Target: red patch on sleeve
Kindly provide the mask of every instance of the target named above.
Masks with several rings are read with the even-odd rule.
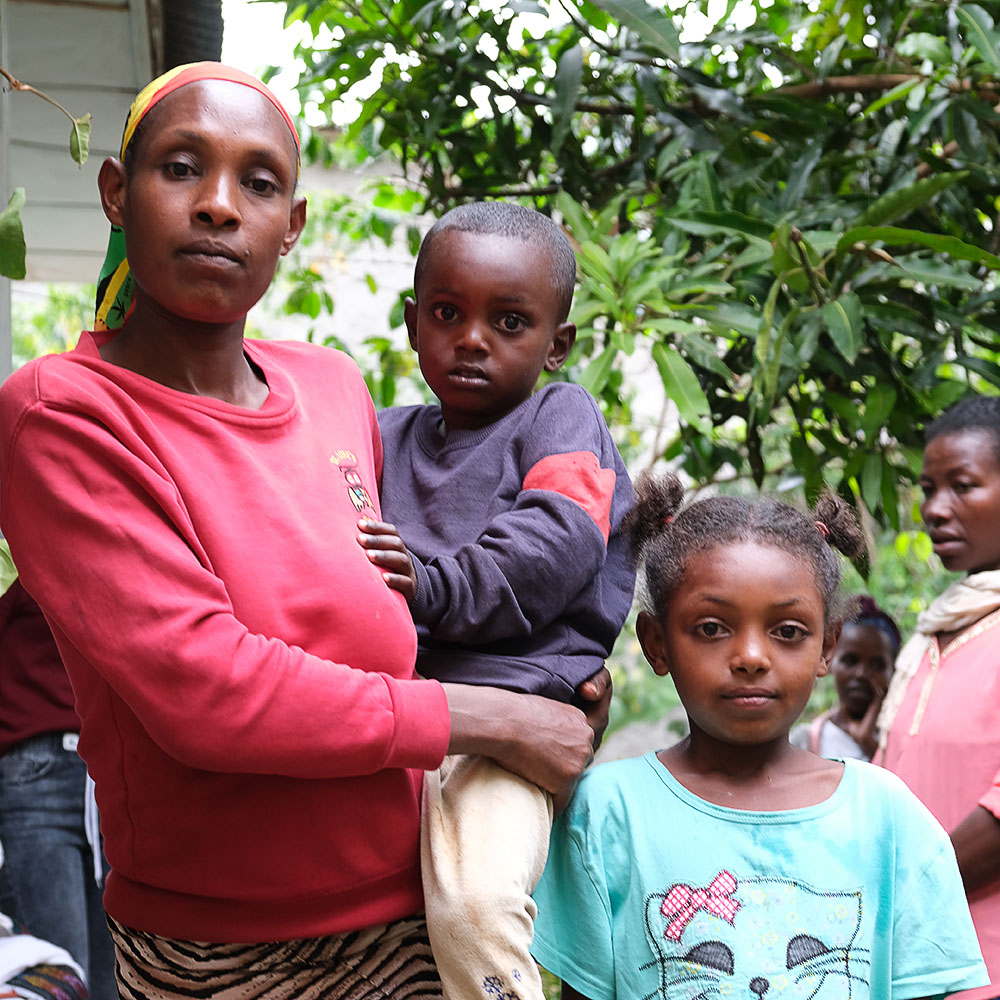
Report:
[[[610,532],[610,510],[616,483],[616,475],[613,469],[602,468],[596,455],[588,450],[548,456],[535,464],[525,476],[522,486],[523,490],[543,490],[559,494],[574,502],[589,514],[601,532],[607,544]]]

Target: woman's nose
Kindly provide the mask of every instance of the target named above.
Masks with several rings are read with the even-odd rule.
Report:
[[[207,175],[199,186],[195,209],[198,220],[215,228],[232,228],[239,225],[240,219],[238,204],[238,181],[226,175]]]
[[[951,517],[950,505],[946,490],[936,490],[932,495],[925,497],[920,506],[921,517],[926,524],[939,524]]]

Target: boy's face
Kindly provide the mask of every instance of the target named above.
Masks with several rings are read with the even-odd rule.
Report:
[[[411,346],[417,351],[422,375],[440,402],[446,428],[478,429],[498,420],[530,396],[541,370],[554,371],[563,364],[575,340],[575,326],[561,319],[553,264],[537,245],[516,238],[446,229],[435,236],[414,300],[406,300],[405,318]]]
[[[99,180],[105,211],[111,222],[124,228],[130,268],[136,280],[136,299],[182,319],[210,323],[233,323],[241,320],[269,286],[278,260],[295,244],[305,220],[305,200],[294,196],[297,162],[294,141],[284,120],[270,102],[254,89],[228,81],[208,80],[186,85],[163,99],[150,113],[151,119],[142,133],[129,173],[115,160],[106,161]]]

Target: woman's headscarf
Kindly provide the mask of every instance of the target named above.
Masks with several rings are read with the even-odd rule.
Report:
[[[216,62],[206,61],[175,67],[149,83],[132,102],[125,124],[119,157],[122,160],[138,126],[147,113],[161,100],[184,85],[203,80],[224,80],[244,85],[256,90],[269,100],[282,116],[289,128],[295,141],[297,151],[300,155],[300,139],[291,117],[272,92],[257,78],[238,69]],[[100,273],[96,299],[95,330],[116,329],[124,323],[133,302],[134,284],[128,268],[124,231],[120,227],[112,226],[105,260]]]

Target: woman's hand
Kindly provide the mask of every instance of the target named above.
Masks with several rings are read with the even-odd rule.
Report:
[[[599,671],[579,685],[576,692],[578,702],[593,732],[592,744],[595,752],[600,745],[609,720],[609,711],[612,698],[612,678],[607,668],[603,666]]]
[[[503,767],[550,792],[558,810],[567,804],[580,777],[593,758],[593,731],[584,714],[577,708],[542,697],[475,685],[444,684],[451,717],[451,740],[448,753],[476,753],[492,758]]]
[[[358,523],[359,534],[357,538],[360,545],[366,550],[369,560],[381,570],[383,578],[389,587],[401,593],[409,604],[416,595],[417,582],[411,558],[395,526],[388,523],[362,518]]]

